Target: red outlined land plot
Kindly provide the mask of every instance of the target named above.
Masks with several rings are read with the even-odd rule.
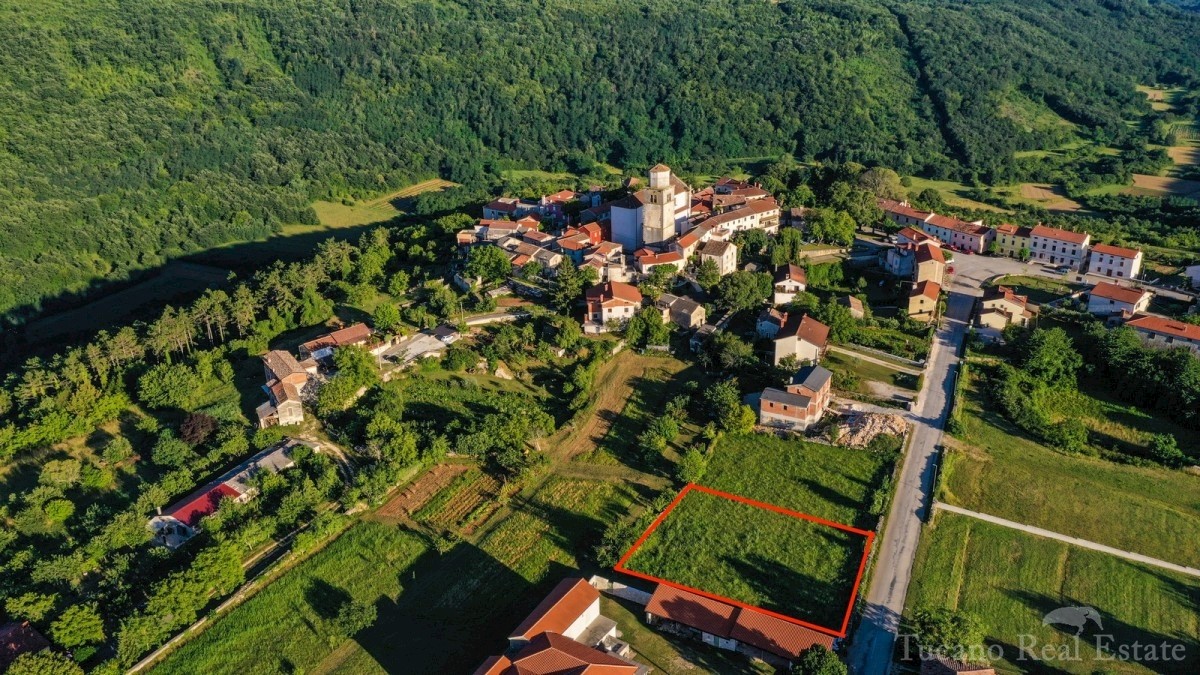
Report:
[[[638,578],[681,589],[724,603],[752,610],[839,638],[846,636],[854,604],[874,538],[875,533],[696,484],[687,484],[621,558],[613,569]],[[837,601],[817,603],[829,606],[788,606],[789,611],[807,616],[807,620],[762,606],[766,604],[776,606],[778,602],[754,604],[707,590],[702,586],[721,588],[719,581],[708,583],[651,574],[656,562],[648,559],[647,548],[653,553],[657,543],[645,545],[673,515],[691,494],[684,511],[690,513],[686,522],[673,519],[667,529],[684,550],[677,551],[681,566],[691,565],[702,559],[705,563],[714,551],[705,547],[710,533],[729,553],[699,575],[712,580],[725,579],[726,584],[743,585],[739,577],[758,576],[742,586],[751,590],[747,594],[761,598],[788,597],[788,590],[808,591],[800,576],[793,575],[785,560],[758,560],[757,567],[741,558],[750,555],[767,536],[761,520],[756,526],[754,510],[760,510],[801,521],[787,531],[797,536],[786,543],[793,553],[805,553],[804,547],[840,551],[841,561],[833,560],[828,571],[831,579],[806,584],[811,587],[823,584],[830,586],[820,596],[836,597]],[[784,534],[789,524],[776,519],[771,525],[772,533]],[[719,513],[724,522],[706,522],[704,516]],[[662,552],[656,566],[663,567],[662,558],[672,553]],[[771,584],[777,584],[779,593],[771,592]],[[761,513],[764,521],[775,516]]]

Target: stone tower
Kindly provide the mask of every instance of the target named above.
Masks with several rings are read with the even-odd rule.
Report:
[[[657,244],[668,241],[674,237],[676,231],[675,220],[674,189],[670,168],[663,164],[658,164],[649,171],[649,186],[645,192],[645,198],[642,239],[645,244]]]

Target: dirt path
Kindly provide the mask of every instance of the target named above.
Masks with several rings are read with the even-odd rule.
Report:
[[[658,490],[662,490],[670,487],[671,481],[664,477],[656,476],[622,465],[613,466],[609,465],[581,464],[568,463],[561,465],[554,469],[553,473],[559,476],[592,480],[602,480],[608,482],[623,482],[640,484]]]

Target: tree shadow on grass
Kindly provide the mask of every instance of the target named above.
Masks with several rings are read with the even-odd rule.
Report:
[[[1004,594],[1019,601],[1031,610],[1030,625],[1026,631],[1040,645],[1051,641],[1072,644],[1077,634],[1077,627],[1053,623],[1042,626],[1043,617],[1055,610],[1065,607],[1093,607],[1099,612],[1103,626],[1099,627],[1089,620],[1079,635],[1083,648],[1081,655],[1085,660],[1090,656],[1097,661],[1095,649],[1099,641],[1103,644],[1110,659],[1120,649],[1134,645],[1181,645],[1183,654],[1182,661],[1134,661],[1156,672],[1169,673],[1195,673],[1200,667],[1200,642],[1195,634],[1184,633],[1182,629],[1167,633],[1157,632],[1122,620],[1112,613],[1112,608],[1084,599],[1067,596],[1057,597],[1034,591],[1006,589]],[[1200,588],[1187,586],[1177,580],[1123,561],[1141,574],[1151,574],[1162,582],[1166,592],[1191,611],[1200,609]]]
[[[470,672],[489,655],[505,653],[506,643],[504,639],[554,585],[574,572],[562,564],[548,562],[540,581],[535,585],[487,552],[472,544],[463,542],[442,556],[431,550],[398,575],[402,591],[396,601],[382,596],[376,603],[378,617],[374,625],[357,634],[355,640],[386,672],[419,674]]]
[[[728,556],[723,559],[757,594],[765,599],[759,605],[766,609],[832,629],[840,629],[848,605],[859,558],[852,555],[855,563],[852,570],[848,560],[843,566],[838,583],[831,583],[756,554],[744,558]]]
[[[322,579],[313,579],[305,590],[305,600],[316,614],[323,619],[329,621],[335,619],[341,609],[352,602],[352,598],[346,590],[331,584]]]

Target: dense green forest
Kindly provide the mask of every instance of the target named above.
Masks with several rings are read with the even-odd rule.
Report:
[[[1002,0],[991,2],[820,0],[781,2],[497,0],[304,0],[287,4],[262,0],[49,0],[37,2],[0,1],[0,283],[0,315],[12,322],[30,317],[51,301],[190,251],[270,233],[285,223],[313,223],[312,199],[370,195],[433,174],[474,185],[486,184],[503,162],[555,169],[584,158],[636,169],[660,160],[696,170],[717,158],[777,155],[886,164],[906,173],[967,178],[1010,177],[1024,171],[1013,151],[1061,144],[1069,132],[1047,119],[1073,122],[1078,133],[1119,147],[1139,131],[1123,121],[1150,110],[1135,83],[1197,84],[1200,70],[1200,16],[1167,5],[1133,0]]]

